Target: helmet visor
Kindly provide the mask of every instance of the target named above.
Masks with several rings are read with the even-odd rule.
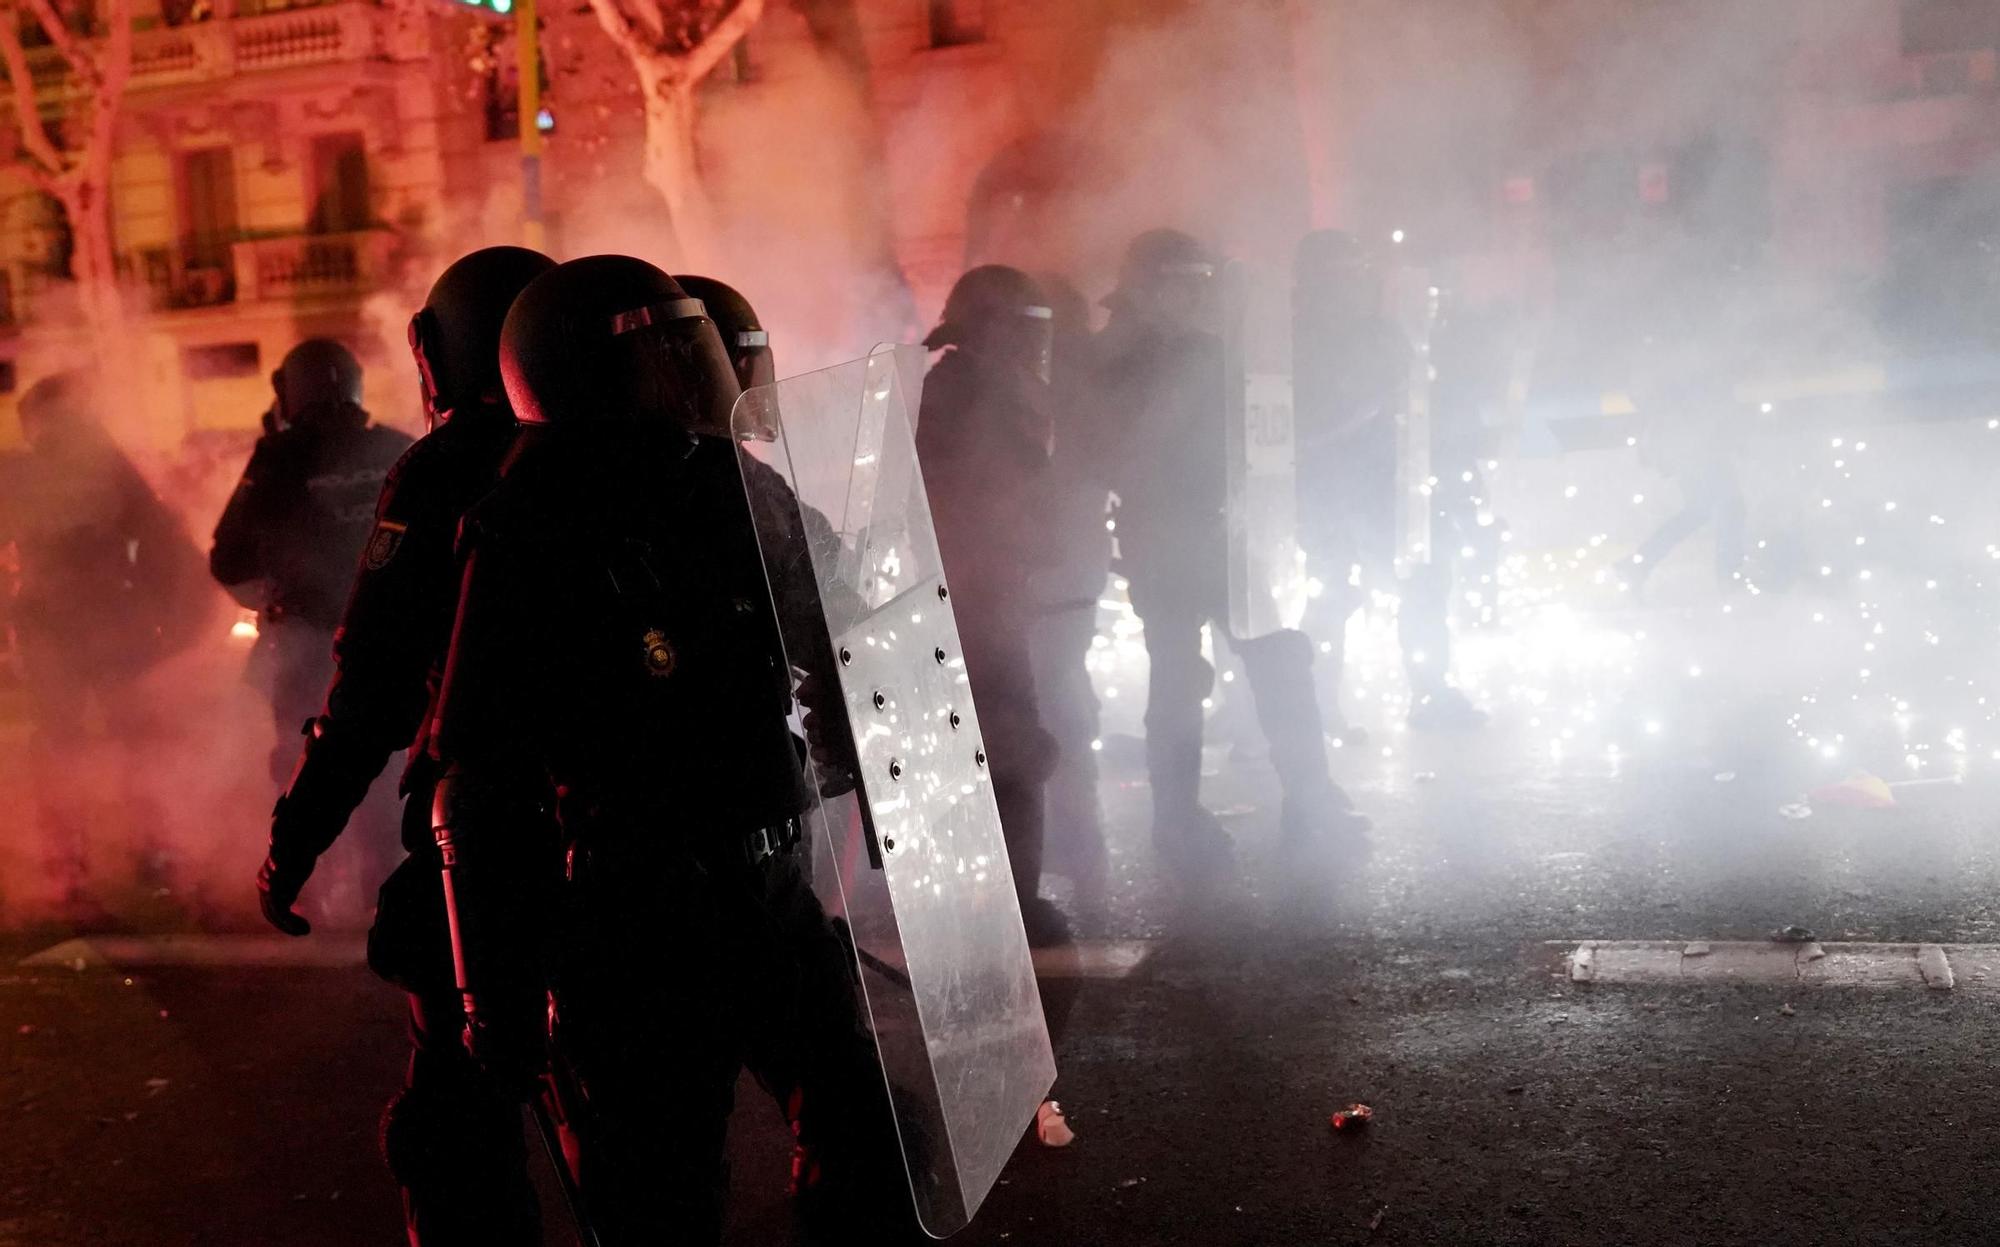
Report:
[[[616,352],[640,386],[634,397],[643,413],[657,415],[698,436],[730,436],[730,416],[742,388],[729,352],[699,299],[679,298],[621,313],[611,319]]]

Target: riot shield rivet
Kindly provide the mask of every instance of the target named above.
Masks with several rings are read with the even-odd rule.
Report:
[[[941,583],[937,587],[937,596],[941,601],[949,598],[949,592],[947,586]]]
[[[961,725],[962,721],[961,716],[954,710],[949,713],[948,723],[953,730],[957,730]]]
[[[899,780],[903,773],[902,765],[899,760],[892,759],[889,764],[889,773],[892,779]]]
[[[884,837],[882,844],[884,852],[893,852],[895,849],[895,841],[893,837]]]
[[[843,666],[851,664],[852,655],[850,650],[843,646],[839,651],[838,656],[840,662]]]
[[[874,692],[871,699],[874,708],[880,711],[886,708],[886,698],[884,694],[878,690]]]
[[[987,762],[987,756],[982,748],[975,751],[974,759],[977,766],[982,768],[986,766]]]
[[[941,665],[945,663],[947,658],[945,650],[941,647],[934,648],[934,657],[936,662]]]

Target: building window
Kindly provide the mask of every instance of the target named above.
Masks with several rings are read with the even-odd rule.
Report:
[[[2000,45],[2000,7],[1987,0],[1902,0],[1901,25],[1903,52],[1905,56],[1923,56],[1990,49]]]
[[[985,0],[925,0],[928,12],[930,43],[933,48],[945,48],[980,42],[985,36]]]
[[[262,372],[259,344],[255,341],[184,347],[182,353],[183,374],[191,380],[228,379],[256,376]]]
[[[373,224],[370,202],[369,173],[362,134],[349,132],[315,136],[313,141],[311,167],[312,211],[308,221],[308,231],[312,233],[344,233],[367,229]]]
[[[231,245],[238,236],[237,198],[232,149],[225,147],[213,147],[183,152],[180,157],[180,195],[183,259],[189,269],[229,268],[231,263]]]

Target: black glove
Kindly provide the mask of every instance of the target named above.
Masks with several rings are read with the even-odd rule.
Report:
[[[477,1005],[468,1003],[461,1043],[470,1057],[506,1094],[523,1100],[534,1095],[549,1066],[544,1018],[546,996],[538,999],[519,993],[508,993],[500,1004],[482,997]]]
[[[311,874],[312,868],[310,863],[302,867],[285,867],[272,856],[267,855],[256,877],[261,912],[268,923],[287,934],[295,937],[307,935],[311,929],[309,921],[292,909]]]

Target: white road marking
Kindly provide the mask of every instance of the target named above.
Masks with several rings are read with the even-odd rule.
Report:
[[[144,937],[105,936],[70,939],[24,958],[20,966],[66,966],[78,970],[97,967],[136,968],[170,966],[250,966],[338,968],[365,964],[366,942],[363,935],[339,934],[296,938],[280,935],[175,935]]]
[[[1568,941],[1550,941],[1551,946],[1565,950],[1565,967],[1572,982],[1641,984],[1764,983],[1812,986],[1910,988],[1950,991],[2000,989],[2000,944],[1914,944],[1824,942],[1784,943],[1769,941]]]
[[[71,939],[32,954],[19,962],[23,967],[136,968],[170,966],[225,967],[338,968],[365,965],[366,942],[363,936],[343,934],[293,938],[280,935],[177,935],[142,937],[109,936]],[[1128,977],[1142,966],[1152,951],[1152,941],[1082,941],[1070,946],[1035,949],[1033,955],[1036,973],[1041,978],[1118,980]]]
[[[1033,956],[1036,974],[1041,978],[1068,979],[1099,979],[1114,980],[1126,978],[1142,966],[1152,951],[1152,942],[1143,940],[1080,941],[1071,945],[1034,949]]]

